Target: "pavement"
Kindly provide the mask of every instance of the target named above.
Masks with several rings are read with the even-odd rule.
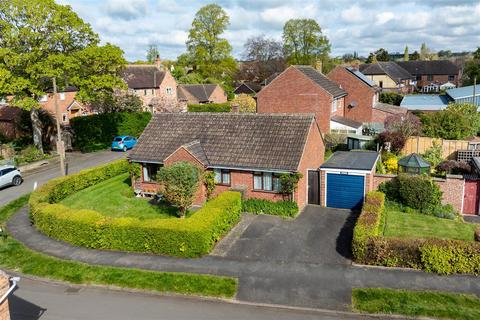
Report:
[[[35,183],[37,183],[37,187],[60,175],[60,170],[58,162],[53,164],[50,164],[32,171],[26,172],[23,176],[24,180],[23,184],[17,187],[12,186],[10,187],[0,188],[0,207],[16,199],[21,196],[33,191]],[[106,163],[115,160],[125,158],[126,154],[122,152],[100,151],[99,152],[89,153],[71,152],[73,153],[66,153],[68,174],[75,173],[86,168]]]
[[[480,215],[463,215],[463,217],[466,222],[480,224]]]
[[[329,311],[289,309],[227,302],[190,297],[169,296],[135,292],[135,293],[108,289],[52,283],[22,278],[19,283],[19,287],[9,299],[11,320],[78,320],[128,320],[132,319],[143,320],[151,319],[166,320],[222,320],[226,319],[235,320],[251,319],[260,320],[299,320],[382,319],[386,318],[382,316],[371,316]]]
[[[225,238],[220,244],[224,248],[222,252],[196,259],[187,259],[145,254],[97,250],[78,247],[49,238],[35,229],[30,223],[27,208],[22,209],[10,219],[7,226],[11,235],[33,250],[64,259],[75,260],[91,264],[174,272],[188,272],[238,277],[239,285],[236,299],[243,302],[260,303],[349,311],[351,303],[351,289],[357,287],[383,287],[420,290],[435,290],[470,293],[480,295],[480,282],[476,276],[462,275],[444,276],[406,269],[359,266],[352,265],[349,256],[348,242],[352,235],[353,221],[354,216],[348,211],[309,206],[296,220],[284,220],[271,216],[255,216],[246,224],[240,223],[241,232],[233,232],[236,236]]]

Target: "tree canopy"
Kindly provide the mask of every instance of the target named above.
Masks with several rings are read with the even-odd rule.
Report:
[[[159,51],[157,46],[155,45],[150,45],[147,50],[146,59],[149,64],[154,63],[154,62],[158,55],[159,57]]]

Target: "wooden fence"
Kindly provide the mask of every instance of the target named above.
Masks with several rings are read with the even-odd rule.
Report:
[[[404,148],[402,150],[402,154],[407,155],[413,153],[422,154],[434,145],[434,143],[442,145],[442,157],[449,159],[456,160],[456,155],[458,150],[467,150],[468,148],[469,142],[464,140],[450,140],[438,139],[427,137],[420,137],[416,136],[414,137],[410,137],[407,141]]]

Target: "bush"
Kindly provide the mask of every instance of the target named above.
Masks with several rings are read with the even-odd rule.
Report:
[[[190,104],[187,106],[188,110],[188,112],[231,112],[231,105],[228,101],[227,103],[219,103],[199,104]]]
[[[243,211],[246,212],[256,214],[263,214],[276,215],[284,217],[295,217],[298,213],[299,209],[297,203],[292,201],[278,201],[276,202],[263,199],[250,198],[243,201]]]
[[[432,211],[432,215],[436,217],[441,218],[452,220],[456,220],[459,216],[460,215],[456,212],[451,204],[446,204],[448,205],[439,205],[435,207]]]
[[[208,253],[212,248],[215,242],[239,220],[242,207],[240,194],[236,192],[225,192],[213,199],[187,219],[156,219],[142,220],[135,218],[113,218],[104,216],[94,210],[76,210],[57,203],[68,195],[129,170],[128,163],[124,160],[83,171],[77,174],[52,180],[45,184],[32,194],[29,202],[33,221],[36,227],[48,236],[76,245],[90,248],[144,252],[184,257],[196,257]]]
[[[70,120],[70,123],[75,135],[74,144],[75,147],[85,152],[105,149],[109,147],[114,137],[118,135],[130,135],[138,138],[152,117],[151,113],[147,112],[139,112],[133,113],[119,112],[117,113],[109,113],[80,117],[76,117]]]
[[[379,101],[383,103],[391,104],[393,105],[400,106],[401,101],[403,100],[403,96],[402,95],[395,92],[382,92],[379,97]]]
[[[356,223],[353,234],[352,247],[352,251],[353,255],[357,261],[362,262],[366,261],[366,257],[368,252],[368,242],[370,238],[378,236],[380,232],[380,228],[385,204],[385,196],[382,192],[376,191],[371,191],[366,195],[365,202],[362,208],[362,211]]]
[[[394,156],[387,159],[383,162],[384,167],[387,174],[396,174],[398,171],[398,159]]]
[[[15,161],[17,165],[28,163],[29,163],[42,160],[48,157],[48,155],[43,154],[39,149],[32,145],[30,145],[23,149],[21,150],[17,156],[15,156]]]
[[[471,173],[471,166],[467,163],[459,161],[451,160],[446,160],[436,165],[435,169],[438,173],[451,174],[467,174]]]

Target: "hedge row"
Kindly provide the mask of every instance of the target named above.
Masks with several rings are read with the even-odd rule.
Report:
[[[76,175],[51,181],[32,194],[30,204],[33,222],[37,228],[50,237],[76,245],[90,248],[145,252],[184,257],[196,257],[210,252],[215,242],[235,224],[240,219],[241,209],[241,197],[239,192],[225,192],[213,199],[187,219],[160,219],[140,220],[136,218],[114,218],[104,216],[97,211],[72,209],[60,204],[56,203],[70,194],[106,179],[113,171],[127,170],[119,162],[94,169],[87,170]]]
[[[76,117],[70,120],[70,123],[75,135],[74,143],[75,147],[83,151],[91,151],[104,149],[109,147],[114,137],[120,135],[130,135],[138,138],[152,117],[151,113],[147,112],[134,112],[130,113],[124,112],[112,113],[93,115],[82,117]]]
[[[379,192],[372,192],[367,195],[365,204],[355,226],[352,244],[352,250],[355,260],[359,263],[392,267],[405,267],[424,270],[441,274],[467,273],[480,275],[480,243],[454,240],[432,239],[415,239],[389,238],[381,236],[381,230],[384,208],[384,195]]]
[[[231,112],[231,105],[228,101],[227,103],[220,103],[200,104],[190,104],[187,106],[188,112]]]
[[[249,198],[251,199],[245,199],[242,203],[244,212],[256,214],[263,214],[276,215],[284,217],[295,217],[298,213],[299,209],[297,203],[292,201],[276,201],[276,202],[263,199]]]

